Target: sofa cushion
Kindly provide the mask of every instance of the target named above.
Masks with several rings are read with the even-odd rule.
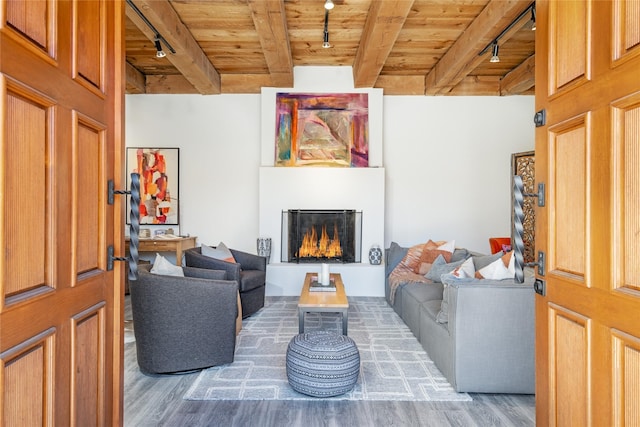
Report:
[[[226,245],[221,241],[218,246],[212,247],[202,244],[201,247],[201,254],[205,256],[229,262],[236,262],[236,261],[233,255]]]
[[[395,242],[392,242],[390,246],[386,251],[385,275],[388,276],[393,270],[402,260],[406,255],[408,251],[408,248],[402,247]]]
[[[462,264],[465,260],[461,260],[454,262],[448,263],[443,256],[439,256],[433,263],[430,270],[425,275],[425,277],[437,283],[441,283],[441,275],[449,273]]]
[[[166,258],[161,255],[157,253],[152,267],[150,272],[154,274],[172,276],[184,277],[184,273],[182,267],[175,265],[167,260]]]
[[[420,307],[427,301],[436,301],[441,302],[443,286],[441,283],[412,283],[405,286],[402,291],[403,295],[402,319],[417,338],[420,336]]]
[[[430,239],[424,246],[419,260],[414,270],[415,273],[423,274],[423,275],[427,273],[438,256],[442,256],[448,262],[450,261],[452,253],[454,249],[454,241],[447,242],[441,245],[437,244]]]
[[[511,256],[507,266],[505,266],[504,257],[505,259],[506,255],[494,261],[485,267],[482,268],[475,272],[475,277],[479,279],[487,279],[500,280],[505,279],[514,278],[515,274],[515,268],[514,261],[515,257]]]

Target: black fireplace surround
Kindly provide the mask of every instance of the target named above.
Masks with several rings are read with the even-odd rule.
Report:
[[[293,263],[360,263],[361,257],[362,213],[353,210],[287,210],[282,212],[282,242],[281,261]]]

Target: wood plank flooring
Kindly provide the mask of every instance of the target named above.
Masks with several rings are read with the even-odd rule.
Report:
[[[184,426],[195,427],[226,426],[302,426],[306,427],[325,426],[441,426],[480,427],[497,426],[535,426],[535,397],[530,395],[471,394],[473,402],[328,401],[322,400],[302,401],[186,401],[181,398],[200,373],[180,375],[147,376],[140,372],[137,365],[135,343],[126,343],[125,348],[125,366],[124,425],[129,427]],[[125,300],[125,320],[132,319],[128,295]]]

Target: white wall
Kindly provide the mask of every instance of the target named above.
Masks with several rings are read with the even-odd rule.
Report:
[[[457,245],[488,253],[488,236],[510,235],[510,153],[532,150],[534,146],[534,101],[532,96],[504,97],[453,97],[385,96],[383,102],[383,163],[386,179],[385,246],[393,240],[406,246],[432,239],[456,239]],[[126,95],[126,145],[132,147],[180,147],[180,232],[198,236],[200,243],[216,244],[221,240],[235,248],[256,253],[255,240],[259,233],[259,172],[261,164],[261,95]]]
[[[511,218],[511,153],[534,150],[534,96],[494,97],[447,97],[385,96],[384,101],[384,162],[387,177],[386,186],[385,243],[387,247],[393,241],[408,246],[429,240],[456,240],[457,245],[485,253],[489,252],[488,238],[495,236],[510,236]]]
[[[260,160],[260,95],[225,95],[211,96],[189,95],[126,95],[126,145],[132,147],[180,147],[180,153],[180,234],[198,235],[198,242],[213,245],[223,241],[231,247],[255,253],[258,230],[258,180]]]

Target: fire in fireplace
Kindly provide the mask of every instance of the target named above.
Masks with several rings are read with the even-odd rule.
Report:
[[[289,210],[282,213],[282,262],[310,262],[336,262],[349,263],[360,262],[361,252],[362,213],[354,210]]]

